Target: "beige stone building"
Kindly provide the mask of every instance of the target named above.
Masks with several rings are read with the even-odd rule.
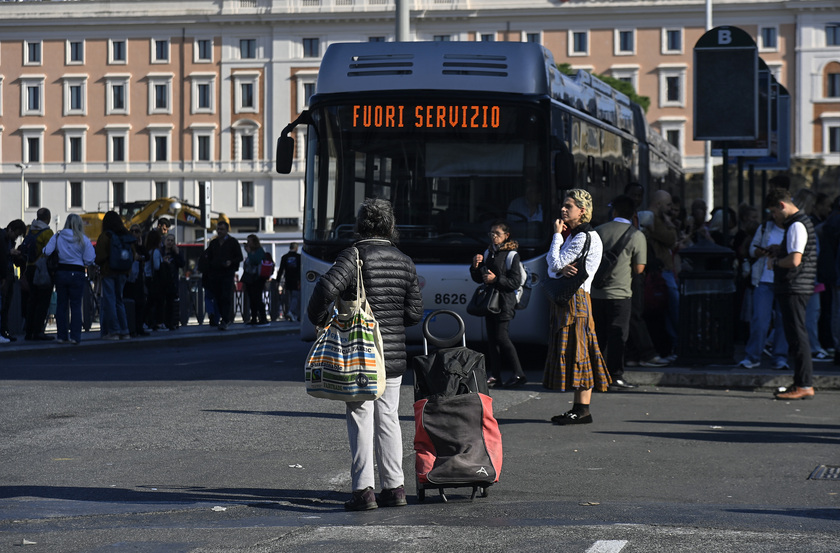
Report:
[[[49,207],[62,225],[66,213],[104,211],[121,202],[172,196],[197,206],[202,182],[209,186],[212,211],[227,213],[235,231],[297,230],[303,215],[302,163],[290,176],[273,172],[273,145],[283,127],[301,111],[314,91],[320,58],[330,42],[395,40],[394,0],[92,0],[71,2],[0,2],[0,224],[22,216],[28,224],[40,206]],[[410,2],[410,40],[538,41],[551,50],[558,62],[627,80],[652,101],[647,116],[653,127],[681,149],[687,172],[703,172],[703,143],[693,140],[693,46],[705,31],[705,2],[698,0],[536,0],[415,0]],[[772,1],[744,0],[713,3],[713,25],[737,25],[755,38],[762,59],[793,97],[792,156],[830,167],[840,165],[840,3],[826,0]],[[181,241],[195,240],[196,228],[181,228]]]

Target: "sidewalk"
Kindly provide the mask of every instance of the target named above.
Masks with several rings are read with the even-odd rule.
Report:
[[[6,344],[0,344],[0,359],[8,355],[22,356],[29,355],[36,355],[45,348],[53,350],[61,348],[120,348],[132,343],[143,344],[158,342],[188,340],[192,343],[233,339],[244,336],[287,334],[295,334],[299,332],[299,322],[282,321],[272,322],[266,327],[249,326],[241,322],[231,324],[224,332],[217,327],[211,327],[206,321],[200,325],[194,316],[183,326],[174,331],[165,330],[149,331],[149,335],[123,340],[105,340],[100,337],[99,322],[94,322],[90,331],[83,331],[81,342],[77,345],[59,344],[54,341],[25,341],[22,335],[17,336],[17,341]],[[55,337],[56,331],[54,324],[47,324],[46,335]]]
[[[772,369],[766,359],[760,368],[747,369],[734,365],[720,365],[688,366],[681,365],[678,359],[674,365],[650,370],[640,367],[626,367],[625,376],[629,382],[642,386],[713,388],[736,388],[772,390],[792,384],[792,371],[781,371]],[[181,327],[175,331],[161,330],[151,332],[149,336],[137,337],[127,341],[111,341],[100,339],[98,322],[87,332],[82,332],[82,341],[78,346],[48,342],[24,341],[21,335],[16,342],[0,345],[0,358],[12,356],[36,356],[45,348],[52,350],[60,348],[119,348],[131,343],[147,343],[163,341],[179,341],[204,342],[235,339],[239,337],[261,335],[298,334],[300,322],[283,321],[273,322],[267,327],[253,327],[240,322],[231,324],[225,332],[205,324],[199,325],[196,319],[192,318],[187,326]],[[814,386],[819,390],[840,390],[840,368],[831,359],[822,361],[814,360]],[[48,325],[47,335],[55,336],[55,325]],[[735,359],[742,359],[742,352],[736,350]]]

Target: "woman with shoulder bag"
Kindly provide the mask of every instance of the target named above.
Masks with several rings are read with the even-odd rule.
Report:
[[[585,267],[588,277],[567,304],[560,305],[552,302],[550,306],[550,335],[543,384],[546,388],[564,391],[568,388],[574,389],[574,404],[572,410],[551,418],[555,425],[587,424],[593,421],[589,409],[593,387],[597,387],[599,391],[606,391],[611,381],[605,361],[600,351],[595,331],[589,292],[600,262],[603,248],[601,240],[590,224],[593,208],[591,195],[583,189],[569,189],[566,193],[560,212],[560,218],[554,222],[555,233],[547,256],[548,274],[550,278],[567,278],[576,275],[579,269]],[[588,238],[589,245],[585,258],[581,259]],[[563,233],[568,229],[572,231],[564,241]]]
[[[58,266],[55,274],[57,343],[61,343],[78,345],[81,340],[82,328],[82,300],[87,282],[86,267],[93,264],[96,256],[94,247],[83,231],[83,222],[79,215],[74,213],[67,216],[64,229],[51,237],[44,249],[44,254],[48,256],[58,250]]]
[[[357,254],[362,263],[362,277],[367,299],[378,323],[382,338],[386,376],[386,390],[377,400],[346,403],[346,417],[352,460],[351,468],[352,498],[344,504],[347,511],[360,511],[374,509],[378,506],[403,506],[407,504],[404,483],[402,437],[398,413],[402,376],[407,367],[405,328],[419,323],[423,316],[423,304],[414,262],[393,244],[397,237],[394,213],[390,203],[381,199],[366,199],[359,208],[356,223],[357,243],[340,252],[332,267],[318,280],[308,305],[308,317],[315,326],[323,327],[330,320],[333,304],[339,297],[346,301],[356,300]],[[382,491],[377,499],[373,489],[375,464],[378,468]]]
[[[490,313],[484,316],[488,338],[488,359],[490,376],[487,381],[490,387],[501,386],[501,367],[506,366],[513,370],[513,376],[504,383],[504,387],[518,387],[527,383],[527,379],[521,367],[517,352],[509,336],[509,323],[515,317],[516,298],[515,293],[518,287],[522,285],[520,267],[521,261],[517,252],[518,243],[510,239],[510,230],[506,221],[496,221],[491,226],[489,234],[491,244],[484,254],[475,255],[469,272],[474,281],[494,288],[499,294],[499,313]],[[512,262],[508,266],[508,257],[512,253]]]

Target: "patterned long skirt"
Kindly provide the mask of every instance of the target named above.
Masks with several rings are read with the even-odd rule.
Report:
[[[586,390],[594,387],[599,391],[606,391],[611,381],[606,364],[598,345],[592,313],[590,296],[581,286],[567,306],[559,306],[551,302],[550,307],[550,332],[543,384],[545,388],[558,390],[577,389]]]

